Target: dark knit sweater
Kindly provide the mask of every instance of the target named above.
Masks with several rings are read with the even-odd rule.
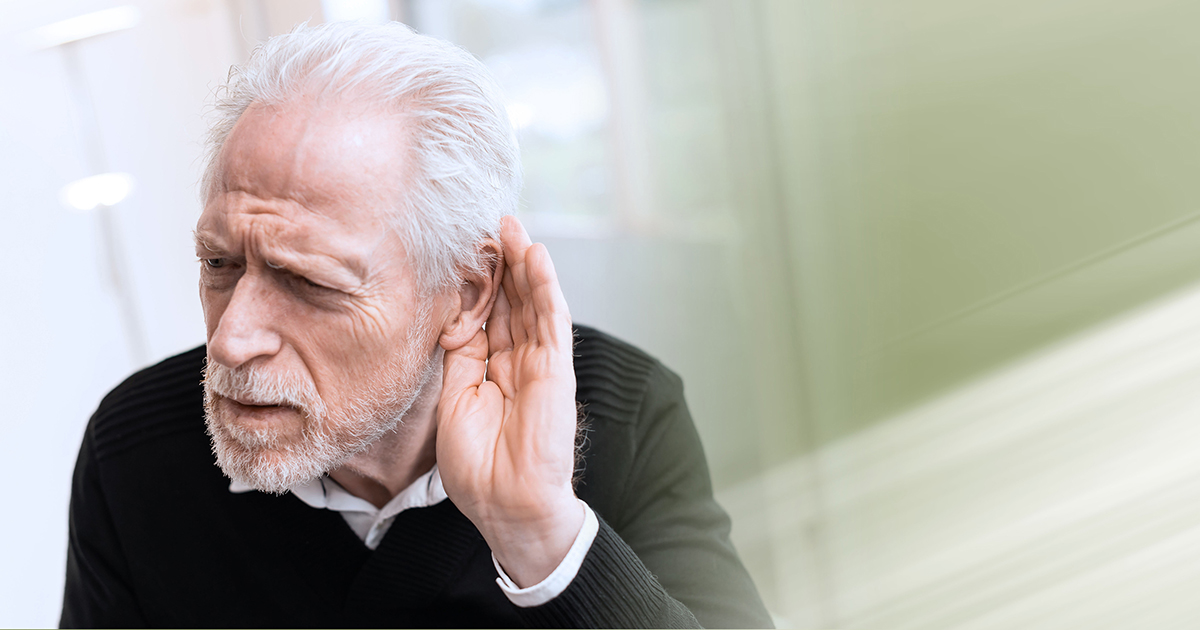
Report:
[[[311,508],[290,494],[234,493],[214,461],[203,420],[201,376],[204,346],[168,359],[130,377],[105,398],[86,429],[73,480],[63,626],[253,627],[258,626],[594,626],[599,627],[770,626],[770,619],[728,539],[729,519],[713,499],[703,451],[683,399],[680,378],[641,351],[590,328],[576,327],[577,398],[584,406],[589,427],[578,494],[598,515],[601,527],[575,579],[562,594],[544,605],[522,609],[509,602],[497,584],[488,546],[472,523],[449,501],[400,513],[375,552],[365,547],[337,512]]]

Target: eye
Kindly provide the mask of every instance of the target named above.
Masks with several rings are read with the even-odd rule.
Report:
[[[308,288],[318,290],[331,291],[335,290],[325,286],[317,283],[311,280],[306,277],[297,275],[296,277]]]
[[[224,267],[227,265],[227,259],[223,258],[209,258],[207,259],[203,259],[203,264],[209,268],[216,269]]]

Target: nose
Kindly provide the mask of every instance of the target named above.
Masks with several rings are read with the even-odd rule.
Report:
[[[272,317],[270,301],[262,286],[250,276],[244,276],[238,283],[225,309],[221,314],[216,328],[208,341],[209,358],[232,370],[256,358],[273,356],[280,351],[282,343],[280,336],[273,326],[276,320]]]

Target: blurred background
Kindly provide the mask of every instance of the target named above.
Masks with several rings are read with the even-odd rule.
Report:
[[[192,249],[205,105],[212,91],[257,43],[304,20],[395,19],[468,48],[499,76],[520,138],[527,177],[520,216],[554,256],[574,318],[634,342],[682,375],[721,502],[734,518],[733,538],[778,624],[791,627],[932,628],[1196,627],[1200,620],[1200,237],[1200,3],[1159,0],[374,0],[58,0],[51,2],[0,1],[0,469],[5,479],[0,522],[0,626],[55,625],[63,579],[70,475],[84,426],[103,394],[134,370],[204,342]]]

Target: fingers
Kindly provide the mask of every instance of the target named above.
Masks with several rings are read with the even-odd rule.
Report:
[[[530,286],[532,306],[536,316],[536,330],[540,342],[562,348],[565,347],[568,352],[573,341],[569,311],[551,259],[544,245],[539,243],[531,246],[526,252],[525,265]]]
[[[502,218],[501,231],[501,239],[506,265],[502,281],[510,306],[509,327],[514,346],[522,346],[529,337],[535,335],[533,328],[534,321],[531,313],[527,313],[526,305],[528,292],[528,284],[525,274],[525,257],[530,244],[530,239],[518,220],[514,217],[508,216]]]
[[[530,337],[536,342],[557,345],[571,343],[570,315],[550,257],[543,244],[533,244],[520,222],[513,217],[505,217],[502,222],[501,237],[507,266],[502,283],[508,298],[510,333],[514,345],[521,345]]]
[[[532,243],[525,229],[515,217],[507,216],[502,219],[501,237],[505,258],[511,272],[516,296],[523,302],[530,302],[530,286],[525,266],[527,253]]]

